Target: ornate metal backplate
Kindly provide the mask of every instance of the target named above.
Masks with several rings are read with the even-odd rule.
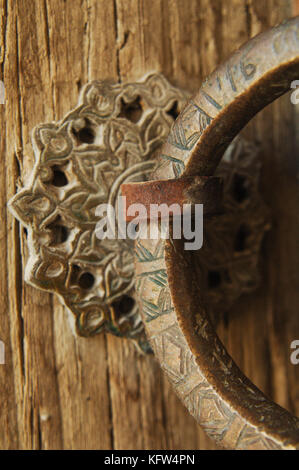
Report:
[[[66,306],[75,316],[77,333],[86,337],[103,331],[133,339],[144,352],[149,350],[135,297],[134,283],[133,242],[129,240],[99,240],[94,233],[98,219],[94,213],[99,204],[108,202],[115,204],[123,182],[144,180],[153,171],[156,154],[169,133],[170,127],[188,98],[188,94],[174,87],[160,74],[152,74],[140,83],[119,84],[97,81],[88,84],[83,90],[78,106],[60,122],[38,125],[33,132],[33,145],[36,161],[31,177],[10,202],[11,211],[28,230],[29,258],[26,265],[25,280],[33,286],[58,294]],[[217,308],[217,304],[231,304],[242,292],[252,288],[257,280],[257,257],[262,237],[267,225],[267,213],[258,193],[258,181],[259,175],[256,148],[238,138],[227,151],[226,158],[219,168],[219,173],[225,177],[224,215],[207,221],[204,248],[198,253],[199,265],[206,272],[207,286],[212,312]]]
[[[260,277],[258,267],[260,246],[266,230],[270,229],[270,219],[269,212],[263,201],[259,192],[259,185],[261,164],[258,147],[254,144],[238,136],[226,151],[215,173],[223,178],[224,187],[223,208],[223,214],[207,219],[204,224],[203,247],[193,254],[197,259],[196,266],[198,270],[197,274],[202,283],[204,295],[203,301],[212,321],[216,324],[220,312],[227,311],[242,293],[251,292],[258,287]]]

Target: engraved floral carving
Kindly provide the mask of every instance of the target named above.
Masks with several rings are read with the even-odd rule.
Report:
[[[57,293],[75,318],[77,331],[80,335],[89,336],[105,331],[133,339],[144,351],[148,350],[140,314],[135,299],[133,253],[133,243],[129,240],[100,240],[96,237],[95,228],[98,219],[95,215],[95,208],[101,203],[109,202],[115,205],[122,182],[145,180],[153,170],[158,151],[168,135],[171,125],[186,102],[187,93],[171,86],[162,75],[154,74],[147,77],[143,82],[131,84],[115,84],[99,81],[88,84],[83,90],[78,106],[60,122],[38,125],[33,132],[33,141],[36,163],[29,181],[10,202],[10,207],[14,214],[28,230],[29,258],[27,262],[25,276],[27,281],[36,287]],[[222,282],[208,290],[212,310],[224,302],[229,305],[243,291],[254,285],[257,278],[256,265],[259,246],[266,224],[265,212],[257,190],[258,177],[256,151],[252,145],[238,139],[227,152],[227,159],[220,166],[219,172],[225,179],[224,215],[207,222],[206,242],[198,254],[200,267],[208,280],[212,270],[227,271],[232,281],[229,286]],[[248,219],[257,208],[259,216],[250,217],[251,237],[245,251],[237,255],[230,249],[232,237],[231,227],[237,227],[240,216]],[[243,201],[236,201],[231,187],[233,178],[240,172],[242,176],[242,188],[250,187],[250,193]],[[161,293],[160,304],[167,312],[169,303]],[[164,273],[157,273],[157,281],[159,285],[165,281]],[[184,169],[174,161],[177,176]],[[192,136],[186,145],[192,145],[196,137]],[[249,261],[248,250],[255,255]],[[178,130],[177,139],[183,138]],[[149,317],[155,316],[155,312],[150,312]],[[136,253],[142,257],[147,253]]]
[[[95,215],[95,209],[101,203],[115,203],[122,183],[126,181],[144,180],[147,174],[153,170],[155,161],[155,152],[165,140],[175,117],[174,112],[178,113],[186,100],[187,94],[173,87],[158,73],[147,77],[143,82],[131,84],[116,84],[100,81],[91,82],[83,90],[78,106],[60,122],[38,125],[33,132],[33,144],[36,161],[30,180],[9,203],[14,214],[28,229],[29,258],[26,267],[26,280],[36,287],[57,293],[67,306],[75,315],[77,332],[81,335],[89,336],[105,330],[120,336],[125,336],[136,340],[143,349],[147,348],[140,316],[134,300],[133,257],[133,243],[129,240],[98,240],[95,234],[95,226],[98,219]]]

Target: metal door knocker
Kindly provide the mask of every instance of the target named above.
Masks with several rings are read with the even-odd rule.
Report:
[[[94,213],[99,204],[108,202],[115,206],[122,182],[145,180],[152,171],[157,160],[157,154],[168,135],[171,125],[186,102],[189,94],[173,87],[161,74],[152,74],[142,82],[129,84],[115,84],[99,81],[88,84],[83,90],[78,106],[60,122],[39,125],[34,129],[33,140],[36,162],[30,180],[22,185],[10,204],[12,212],[28,230],[27,238],[29,251],[25,275],[26,281],[36,287],[56,293],[72,313],[78,335],[91,336],[105,331],[115,335],[132,339],[141,351],[150,352],[136,298],[134,280],[134,243],[130,240],[99,240],[95,232],[98,216]],[[218,172],[224,179],[224,213],[217,219],[210,221],[206,228],[211,240],[199,254],[206,275],[211,311],[216,319],[219,306],[225,302],[228,308],[241,293],[253,289],[258,281],[257,265],[259,248],[264,232],[269,226],[268,212],[258,192],[259,173],[258,146],[239,137],[230,147]],[[245,223],[252,234],[245,250],[234,251],[230,242],[235,243]]]
[[[156,240],[148,238],[136,242],[136,284],[139,297],[139,303],[148,337],[158,360],[185,406],[210,436],[222,446],[237,449],[299,449],[299,419],[270,400],[244,376],[227,352],[218,337],[210,320],[206,286],[198,257],[185,250],[182,240]],[[212,73],[205,81],[199,91],[186,105],[173,125],[166,143],[162,147],[160,164],[152,175],[152,180],[158,180],[162,191],[168,179],[187,178],[192,180],[212,177],[226,148],[242,128],[258,111],[290,89],[290,84],[299,74],[299,18],[297,17],[253,38]],[[130,203],[134,202],[134,183],[125,187]],[[140,188],[144,187],[144,192],[151,192],[154,181],[150,184],[139,183]],[[209,200],[209,189],[197,201]],[[155,282],[158,276],[164,279],[159,287]],[[177,167],[184,169],[177,175]]]
[[[38,288],[57,293],[74,319],[78,334],[85,336],[95,335],[103,331],[131,339],[143,353],[153,351],[186,407],[212,438],[225,447],[241,449],[299,448],[299,420],[265,397],[239,370],[216,335],[214,328],[218,316],[244,292],[252,291],[258,283],[258,255],[264,233],[270,226],[269,213],[258,191],[259,176],[258,143],[247,141],[236,135],[258,111],[288,90],[293,79],[299,76],[299,22],[298,17],[251,40],[208,77],[195,97],[173,86],[160,74],[151,74],[138,83],[119,84],[99,81],[90,83],[83,89],[78,106],[59,122],[39,125],[33,131],[33,144],[36,161],[30,180],[22,182],[10,204],[11,211],[28,230],[29,257],[26,266],[26,281]],[[222,211],[204,221],[204,247],[196,252],[184,251],[183,240],[144,239],[134,242],[128,239],[100,240],[95,233],[98,220],[96,209],[101,203],[109,203],[116,208],[118,197],[123,191],[130,203],[165,195],[165,203],[168,197],[203,203],[207,213],[214,214],[219,194],[219,176],[223,179]]]

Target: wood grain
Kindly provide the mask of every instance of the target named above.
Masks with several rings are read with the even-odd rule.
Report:
[[[26,234],[7,210],[6,203],[16,190],[20,176],[25,180],[32,168],[34,160],[30,137],[31,130],[37,123],[60,119],[77,104],[78,93],[83,84],[92,79],[135,80],[152,71],[162,71],[174,85],[195,91],[204,77],[222,60],[250,37],[292,15],[298,5],[290,0],[116,0],[1,0],[0,59],[1,75],[6,91],[5,105],[0,105],[0,203],[2,223],[0,229],[1,250],[0,255],[0,337],[6,347],[6,365],[0,365],[1,410],[0,415],[0,449],[215,449],[214,445],[198,427],[180,403],[152,357],[140,357],[131,344],[117,338],[100,336],[90,339],[73,337],[64,309],[56,297],[36,290],[24,283],[23,272],[26,255]],[[273,229],[265,240],[262,263],[264,281],[255,296],[243,297],[219,325],[219,334],[237,363],[263,391],[293,412],[299,415],[299,366],[290,365],[290,342],[299,337],[297,256],[298,222],[296,199],[296,155],[298,151],[295,122],[296,107],[285,97],[259,115],[246,129],[246,134],[261,141],[263,164],[263,194],[271,208],[273,216]],[[274,191],[279,182],[280,192]]]

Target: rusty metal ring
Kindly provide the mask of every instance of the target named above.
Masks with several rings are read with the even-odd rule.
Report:
[[[200,298],[201,288],[190,253],[183,250],[182,241],[146,240],[136,242],[136,285],[145,327],[156,357],[172,383],[177,393],[189,411],[210,436],[224,447],[239,449],[299,449],[299,419],[271,401],[243,375],[226,351],[210,322]],[[206,79],[197,95],[187,104],[172,127],[167,143],[163,147],[159,167],[152,178],[161,180],[185,177],[208,176],[213,174],[227,146],[248,121],[261,109],[290,89],[291,81],[299,76],[299,19],[295,18],[252,39],[233,55]]]

